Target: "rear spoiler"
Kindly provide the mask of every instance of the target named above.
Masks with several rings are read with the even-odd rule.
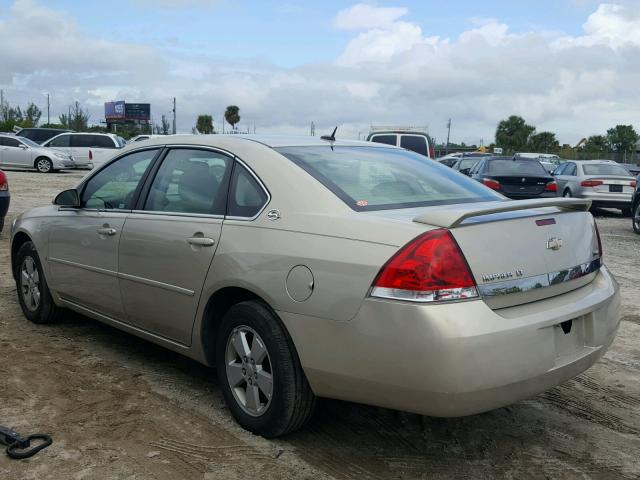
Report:
[[[591,206],[591,200],[571,198],[560,198],[534,199],[528,200],[487,202],[449,205],[438,207],[430,207],[429,210],[422,213],[413,219],[414,222],[422,223],[445,228],[453,228],[459,226],[468,218],[476,217],[500,213],[548,207],[555,207],[566,210],[579,211],[588,211]]]

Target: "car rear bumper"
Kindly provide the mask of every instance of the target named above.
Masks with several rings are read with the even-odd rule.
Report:
[[[592,200],[592,205],[598,207],[604,207],[619,208],[630,207],[633,194],[631,193],[605,193],[583,192],[578,196],[581,198]]]
[[[544,300],[493,311],[481,300],[435,305],[420,305],[367,298],[363,303],[358,315],[349,322],[337,322],[282,312],[278,312],[290,332],[311,385],[317,395],[375,405],[427,415],[444,417],[469,415],[501,407],[542,392],[577,375],[588,368],[603,355],[613,340],[620,321],[620,299],[617,283],[604,266],[592,283],[571,292]],[[565,335],[559,324],[572,319],[572,331]]]

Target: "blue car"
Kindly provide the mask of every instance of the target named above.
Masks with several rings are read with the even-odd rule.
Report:
[[[10,196],[8,182],[6,175],[1,169],[0,172],[0,232],[2,232],[4,224],[5,217],[9,207],[10,201]]]
[[[633,228],[636,234],[640,234],[640,174],[636,179],[636,183],[634,193],[632,199],[632,220]]]

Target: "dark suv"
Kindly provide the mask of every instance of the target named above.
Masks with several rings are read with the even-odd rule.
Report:
[[[65,129],[47,128],[24,128],[15,135],[27,138],[39,144],[41,144],[59,134],[68,132],[72,132],[72,130]]]

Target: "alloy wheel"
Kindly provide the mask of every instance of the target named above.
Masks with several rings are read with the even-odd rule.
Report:
[[[52,167],[51,162],[47,159],[39,159],[37,163],[37,170],[42,173],[47,173],[50,171]]]
[[[26,256],[23,261],[20,271],[21,283],[21,295],[27,308],[31,311],[36,311],[40,304],[41,293],[40,288],[40,282],[39,273],[34,260],[31,256]]]
[[[247,326],[238,326],[232,331],[227,340],[225,363],[227,381],[239,406],[248,414],[255,417],[260,416],[267,410],[271,402],[273,393],[273,373],[271,359],[264,342],[255,330]]]

